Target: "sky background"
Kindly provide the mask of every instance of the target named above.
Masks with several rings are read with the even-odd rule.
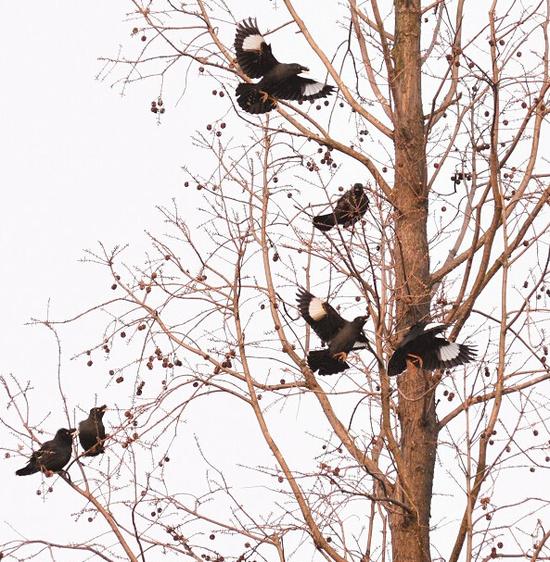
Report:
[[[108,279],[93,276],[93,268],[79,262],[85,248],[97,248],[97,240],[103,241],[106,246],[144,240],[143,230],[160,223],[154,204],[168,203],[172,197],[183,198],[181,164],[184,130],[192,127],[185,112],[171,107],[167,110],[174,113],[160,127],[148,106],[157,93],[152,84],[139,83],[123,97],[107,82],[95,79],[103,65],[97,57],[116,54],[119,43],[128,42],[132,25],[123,22],[125,2],[98,1],[90,11],[91,4],[80,2],[33,3],[32,10],[25,3],[3,2],[4,13],[12,25],[6,25],[1,37],[0,64],[5,85],[0,92],[2,111],[0,140],[3,165],[0,170],[1,189],[7,197],[0,209],[0,240],[2,289],[7,298],[4,305],[4,317],[8,319],[1,339],[2,371],[30,377],[40,366],[39,359],[49,347],[44,329],[24,327],[30,317],[45,317],[49,297],[52,317],[79,311],[84,303],[93,303],[104,297]]]

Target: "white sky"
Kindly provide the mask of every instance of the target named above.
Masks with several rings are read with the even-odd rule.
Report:
[[[105,286],[97,285],[90,277],[91,267],[78,263],[84,248],[94,248],[99,239],[110,245],[141,240],[143,230],[159,220],[153,205],[168,202],[171,197],[182,198],[181,144],[173,140],[180,137],[184,118],[181,111],[176,119],[168,119],[159,127],[148,106],[155,93],[147,94],[148,84],[131,88],[123,99],[107,84],[94,79],[101,67],[98,57],[116,53],[119,42],[128,40],[131,24],[122,24],[124,2],[115,3],[105,0],[95,3],[67,2],[34,3],[31,10],[26,2],[3,3],[6,24],[1,36],[0,63],[4,85],[0,92],[2,111],[0,142],[2,161],[0,176],[4,201],[0,209],[2,288],[6,299],[3,312],[6,322],[1,341],[2,371],[15,372],[22,378],[38,369],[45,333],[22,325],[32,316],[44,315],[48,298],[52,297],[53,313],[73,312],[105,295]]]

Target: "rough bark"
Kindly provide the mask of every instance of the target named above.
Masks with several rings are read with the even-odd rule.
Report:
[[[396,307],[398,326],[403,328],[416,321],[428,318],[430,309],[429,262],[427,233],[428,195],[421,86],[421,63],[420,40],[421,12],[419,0],[395,0],[395,42],[393,51],[394,75],[392,86],[395,109],[395,144],[396,172],[394,190],[396,241],[394,256],[397,282]],[[393,562],[426,562],[431,560],[429,534],[430,509],[437,439],[434,392],[431,376],[409,365],[408,371],[399,377],[399,397],[398,412],[401,433],[400,446],[402,458],[399,480],[407,482],[408,498],[396,488],[400,500],[410,506],[410,513],[396,512],[391,514]]]

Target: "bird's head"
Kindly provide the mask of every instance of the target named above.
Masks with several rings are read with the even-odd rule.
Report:
[[[296,63],[293,63],[289,65],[289,69],[295,74],[300,74],[304,72],[308,72],[310,68],[308,68]]]
[[[104,406],[96,407],[92,408],[89,413],[90,418],[101,419],[107,409],[107,405],[102,405]]]
[[[361,183],[355,183],[353,186],[353,190],[355,194],[359,194],[363,192],[364,188],[363,184]]]
[[[57,431],[55,438],[64,441],[71,441],[73,436],[77,433],[77,429],[75,428],[68,429],[64,428],[62,428]]]
[[[354,324],[361,328],[362,328],[367,321],[368,320],[368,316],[357,316],[353,321]]]

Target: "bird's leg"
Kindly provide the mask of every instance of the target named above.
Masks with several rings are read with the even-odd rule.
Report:
[[[259,92],[259,96],[262,103],[267,103],[268,100],[270,100],[273,107],[274,109],[277,105],[277,101],[269,95],[269,93],[265,91],[261,90]]]
[[[407,356],[407,360],[410,360],[417,369],[422,369],[423,367],[423,360],[420,356],[410,353]]]
[[[346,362],[348,353],[344,352],[338,352],[340,353],[336,353],[333,357],[339,361],[344,362]]]

